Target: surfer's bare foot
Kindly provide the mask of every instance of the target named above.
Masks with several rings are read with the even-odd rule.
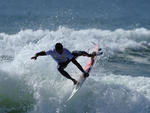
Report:
[[[74,79],[73,81],[74,85],[75,85],[79,82]]]
[[[85,78],[89,76],[89,73],[84,73],[84,76]]]

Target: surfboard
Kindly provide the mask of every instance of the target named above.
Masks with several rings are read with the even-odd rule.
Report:
[[[95,52],[96,54],[96,56],[91,57],[88,61],[85,67],[84,66],[84,70],[88,73],[90,73],[91,70],[95,62],[97,55],[99,55],[99,51],[101,50],[99,47],[99,45],[97,45],[93,48],[92,53]],[[71,94],[67,100],[68,101],[74,96],[81,87],[83,84],[87,77],[86,76],[85,78],[83,73],[82,76],[81,74],[78,80],[78,83],[75,85],[74,86],[73,90]],[[101,53],[102,55],[102,52]]]

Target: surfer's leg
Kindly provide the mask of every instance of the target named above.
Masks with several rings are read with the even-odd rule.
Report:
[[[81,65],[75,60],[77,59],[72,59],[72,62],[77,66],[80,71],[84,73],[85,77],[88,77],[89,75],[89,74],[85,72]]]
[[[65,68],[60,65],[59,64],[57,68],[60,73],[65,77],[73,81],[74,85],[75,84],[78,82],[70,76],[64,69]]]

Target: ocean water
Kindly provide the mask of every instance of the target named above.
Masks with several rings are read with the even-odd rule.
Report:
[[[34,0],[30,1],[16,0],[0,0],[0,113],[150,113],[150,17],[149,13],[150,7],[150,0],[112,0],[66,0],[62,1],[54,0]],[[73,83],[62,76],[57,70],[57,64],[51,57],[47,56],[40,57],[35,61],[30,59],[35,53],[44,50],[48,50],[54,46],[58,42],[62,42],[65,47],[71,51],[76,50],[84,50],[90,52],[94,46],[93,43],[99,43],[104,54],[98,57],[89,77],[78,92],[70,101],[66,102],[67,99],[72,90]],[[71,62],[66,69],[73,77],[77,79],[81,73]],[[78,60],[84,68],[87,57],[79,57]]]

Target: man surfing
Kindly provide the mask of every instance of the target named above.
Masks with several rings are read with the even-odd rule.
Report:
[[[64,70],[70,62],[71,62],[77,66],[79,70],[83,73],[85,77],[87,77],[90,75],[86,72],[85,72],[81,65],[77,62],[76,58],[79,56],[83,56],[92,57],[96,55],[95,53],[89,54],[87,52],[83,51],[74,51],[71,53],[68,49],[64,48],[62,44],[61,43],[57,43],[56,42],[55,47],[54,49],[51,49],[47,51],[42,51],[37,53],[32,57],[30,58],[36,60],[38,56],[39,57],[40,56],[51,55],[52,57],[58,64],[57,68],[60,73],[65,77],[73,81],[74,85],[77,84],[78,81],[73,78]]]

